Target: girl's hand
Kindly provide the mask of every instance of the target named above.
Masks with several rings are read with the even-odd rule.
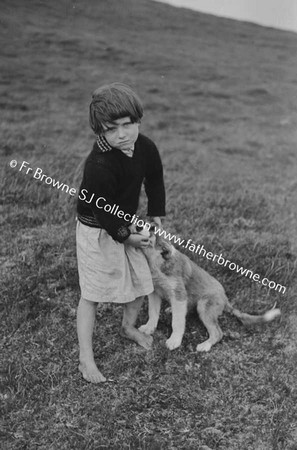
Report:
[[[136,233],[133,233],[129,235],[129,237],[123,242],[136,248],[147,248],[149,245],[149,240],[148,238]]]
[[[150,217],[150,221],[151,221],[157,224],[157,226],[161,229],[162,229],[162,225],[160,217]]]

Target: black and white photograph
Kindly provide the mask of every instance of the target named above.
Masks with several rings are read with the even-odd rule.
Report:
[[[1,406],[1,449],[11,450],[297,450],[297,1],[289,0],[0,0],[0,112],[1,199],[0,203],[1,345],[0,391]]]

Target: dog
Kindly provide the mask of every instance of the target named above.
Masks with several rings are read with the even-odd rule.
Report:
[[[153,334],[157,326],[160,314],[161,300],[165,299],[171,304],[172,316],[172,334],[166,342],[167,349],[172,350],[180,347],[185,330],[186,314],[190,309],[196,308],[199,316],[208,331],[209,339],[197,345],[196,352],[207,352],[224,337],[218,322],[218,318],[225,310],[239,319],[245,325],[258,324],[271,321],[282,313],[278,308],[273,308],[261,315],[251,315],[234,308],[229,302],[223,287],[218,281],[163,238],[150,231],[150,246],[142,250],[148,262],[152,276],[154,288],[154,292],[149,295],[149,318],[147,323],[139,327],[139,331],[149,335]]]

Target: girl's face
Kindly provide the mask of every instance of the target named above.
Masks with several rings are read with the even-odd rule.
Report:
[[[136,141],[139,133],[139,123],[132,123],[130,117],[124,117],[107,124],[104,128],[104,136],[109,144],[113,147],[118,149],[123,150],[133,149],[135,141]]]

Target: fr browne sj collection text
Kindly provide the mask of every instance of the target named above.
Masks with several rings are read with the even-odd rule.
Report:
[[[84,201],[88,203],[95,201],[95,204],[98,209],[103,209],[104,211],[117,216],[118,218],[122,218],[126,221],[140,226],[148,227],[151,225],[145,222],[136,215],[131,216],[131,214],[127,213],[120,209],[119,205],[114,204],[112,205],[108,204],[104,197],[100,196],[95,199],[95,194],[93,193],[89,194],[87,189],[82,189],[78,194],[79,199]],[[27,175],[31,175],[34,179],[38,180],[59,190],[67,193],[71,196],[75,196],[77,193],[77,189],[72,187],[71,189],[68,185],[57,180],[45,174],[41,168],[32,168],[27,161],[22,161],[19,167],[18,171],[23,172]],[[9,162],[11,168],[15,168],[18,166],[18,162],[15,159]]]

